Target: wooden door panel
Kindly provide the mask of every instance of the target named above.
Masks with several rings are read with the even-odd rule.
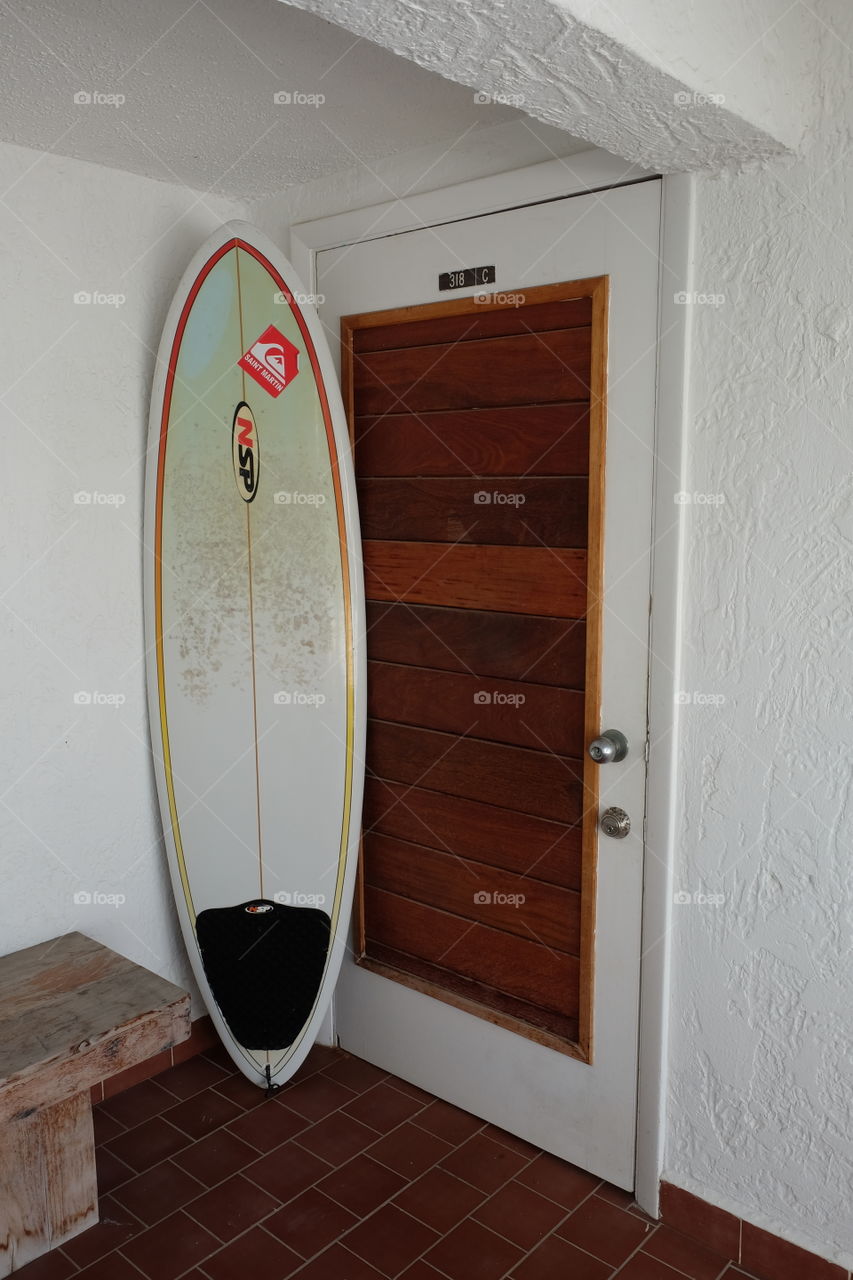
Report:
[[[367,352],[511,335],[587,326],[591,323],[592,305],[588,295],[576,298],[518,307],[509,306],[491,310],[484,306],[477,312],[469,312],[455,316],[444,315],[430,319],[367,327],[356,330],[353,343],[353,351],[359,355]],[[519,291],[517,297],[524,298],[523,292]]]
[[[368,625],[368,720],[359,963],[576,1056],[589,1057],[591,1039],[597,780],[583,747],[598,719],[599,681],[606,281],[593,280],[526,291],[519,307],[462,300],[344,319],[345,383],[350,409],[362,526]]]
[[[369,648],[372,659],[392,663],[404,663],[441,670],[454,670],[507,680],[526,680],[578,690],[584,688],[586,648],[584,622],[481,610],[367,602],[367,623]]]
[[[538,334],[374,352],[354,358],[354,391],[360,414],[498,406],[559,401],[586,400],[589,396],[590,328],[578,328]]]
[[[522,876],[529,875],[567,889],[579,890],[581,886],[581,828],[556,822],[415,786],[367,778],[364,799],[364,823],[365,837],[376,831],[414,843],[456,853],[461,857]]]
[[[582,618],[586,611],[586,552],[574,549],[553,549],[545,547],[509,547],[410,542],[366,541],[363,545],[366,595],[368,599],[502,611],[566,618]]]
[[[498,987],[523,1000],[566,1015],[577,1014],[578,959],[536,943],[477,924],[371,886],[365,886],[365,895],[370,931],[368,937],[399,950],[454,970],[481,983]]]
[[[581,692],[525,682],[497,680],[418,667],[368,661],[368,715],[379,720],[402,723],[545,751],[581,759],[583,751],[585,695]]]
[[[448,475],[453,476],[581,476],[587,474],[589,445],[589,409],[586,403],[555,403],[480,409],[464,409],[415,414],[396,412],[378,416],[357,414],[354,431],[359,477]]]
[[[582,815],[582,771],[579,762],[541,752],[444,733],[368,719],[367,766],[371,776],[419,786],[568,824],[580,822]]]
[[[362,516],[362,538],[373,540],[448,542],[585,549],[587,538],[587,502],[588,480],[584,477],[490,479],[485,488],[482,476],[463,477],[362,478],[357,485]]]
[[[580,894],[560,889],[528,875],[517,875],[462,858],[456,853],[443,852],[374,833],[366,849],[364,868],[365,883],[494,929],[499,929],[572,955],[578,955],[580,939]]]

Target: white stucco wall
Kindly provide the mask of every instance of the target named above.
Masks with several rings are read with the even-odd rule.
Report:
[[[694,416],[689,435],[691,493],[720,496],[718,505],[693,502],[688,508],[684,691],[694,695],[681,714],[681,844],[674,887],[684,893],[723,894],[723,905],[674,905],[671,1088],[666,1177],[723,1207],[849,1266],[853,1265],[853,978],[851,971],[853,674],[850,643],[853,608],[853,358],[853,173],[849,162],[853,126],[853,11],[835,2],[823,7],[821,116],[797,163],[777,163],[741,176],[701,177],[697,187],[696,289],[725,301],[695,306],[691,385]],[[725,700],[696,704],[696,692]]]
[[[809,6],[782,0],[722,0],[685,6],[681,0],[620,0],[609,6],[597,0],[525,0],[525,4],[481,4],[444,0],[429,5],[410,0],[286,0],[289,4],[309,11],[448,78],[503,101],[508,96],[528,114],[649,169],[666,172],[706,169],[777,155],[797,145],[807,124],[808,95],[800,91],[821,21]]]
[[[154,355],[169,301],[185,266],[205,235],[224,218],[241,215],[237,206],[180,188],[73,160],[2,145],[0,155],[5,204],[0,204],[0,293],[3,299],[2,422],[5,472],[0,566],[0,624],[3,654],[0,831],[3,864],[0,933],[4,953],[78,928],[184,986],[190,982],[167,882],[148,741],[142,638],[142,485],[148,406]],[[123,305],[74,303],[77,292],[125,295]],[[125,896],[121,905],[74,902],[79,893]],[[75,702],[75,694],[123,697],[121,705]],[[74,501],[77,494],[102,495],[87,504]]]

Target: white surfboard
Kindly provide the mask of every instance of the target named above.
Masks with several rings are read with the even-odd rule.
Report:
[[[289,263],[266,238],[245,223],[221,227],[196,255],[179,285],[161,339],[151,404],[146,492],[146,633],[151,732],[166,847],[179,918],[195,976],[223,1043],[249,1080],[273,1087],[288,1079],[306,1056],[328,1007],[346,944],[359,838],[364,753],[363,578],[349,435],[334,369],[322,328]]]

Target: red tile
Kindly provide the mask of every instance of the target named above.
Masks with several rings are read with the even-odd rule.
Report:
[[[406,1123],[382,1137],[371,1146],[368,1153],[371,1158],[389,1167],[402,1176],[413,1180],[453,1150],[449,1144],[411,1123]]]
[[[532,1249],[565,1217],[565,1209],[515,1181],[510,1181],[476,1211],[473,1216],[476,1220],[512,1241],[525,1251]]]
[[[99,1145],[105,1144],[124,1131],[124,1126],[103,1111],[102,1107],[98,1105],[92,1108],[95,1143]]]
[[[382,1274],[340,1244],[334,1244],[305,1267],[298,1275],[298,1280],[385,1280]],[[241,1275],[240,1280],[245,1280]]]
[[[482,1131],[485,1135],[497,1142],[507,1146],[513,1151],[530,1159],[534,1158],[540,1154],[540,1149],[528,1142],[492,1124],[486,1124]]]
[[[341,1112],[337,1112],[300,1133],[296,1140],[299,1144],[336,1167],[348,1160],[376,1141],[376,1132]]]
[[[187,1145],[189,1137],[160,1117],[155,1117],[112,1140],[103,1150],[117,1156],[137,1172],[141,1172],[166,1159]]]
[[[340,1237],[358,1221],[356,1216],[315,1188],[310,1188],[265,1221],[264,1227],[288,1246],[307,1259]]]
[[[177,1065],[214,1047],[221,1042],[209,1016],[205,1015],[192,1022],[190,1036],[184,1041],[172,1047],[172,1061]]]
[[[121,1253],[152,1280],[172,1280],[193,1266],[199,1264],[220,1246],[220,1242],[210,1233],[187,1216],[186,1212],[180,1211],[148,1229],[125,1246]]]
[[[98,1109],[101,1114],[111,1118],[125,1128],[131,1128],[174,1106],[174,1097],[152,1080],[148,1080],[132,1087],[102,1103]]]
[[[708,1249],[723,1256],[737,1260],[739,1256],[740,1240],[740,1220],[733,1215],[706,1202],[689,1192],[666,1182],[661,1182],[660,1214],[664,1223],[700,1242]]]
[[[427,1105],[434,1100],[434,1095],[418,1087],[411,1083],[393,1075],[389,1075],[387,1082],[416,1101],[420,1101],[422,1105]]]
[[[164,1113],[164,1118],[195,1141],[205,1135],[244,1114],[241,1108],[211,1088],[200,1092],[176,1105]]]
[[[445,1280],[445,1278],[438,1272],[421,1259],[417,1261],[400,1276],[399,1280]]]
[[[546,1153],[542,1153],[531,1163],[518,1174],[518,1180],[547,1198],[551,1199],[569,1209],[573,1209],[597,1187],[601,1180],[589,1173]]]
[[[557,1230],[558,1236],[615,1267],[621,1265],[637,1247],[647,1239],[650,1228],[641,1219],[597,1197],[589,1196]]]
[[[104,1096],[103,1087],[103,1082],[99,1081],[96,1085],[91,1086],[90,1093],[92,1104],[94,1105],[103,1101]]]
[[[467,1112],[437,1098],[434,1102],[419,1112],[413,1122],[451,1144],[458,1145],[483,1128],[483,1121]]]
[[[280,1203],[254,1183],[238,1174],[201,1195],[185,1207],[187,1214],[226,1243],[274,1212]]]
[[[670,1268],[659,1260],[642,1251],[633,1256],[618,1273],[619,1280],[683,1280],[683,1274]]]
[[[517,1154],[504,1145],[497,1143],[482,1134],[477,1134],[442,1160],[442,1168],[487,1193],[493,1193],[505,1182],[521,1171],[527,1162],[526,1158]]]
[[[228,1125],[228,1130],[260,1152],[267,1152],[296,1136],[309,1127],[309,1120],[271,1099],[263,1101],[262,1105],[242,1114]]]
[[[648,1253],[682,1272],[693,1280],[716,1280],[728,1260],[717,1254],[711,1252],[697,1242],[664,1225],[660,1225],[644,1244],[643,1251]]]
[[[249,1165],[243,1172],[248,1178],[284,1204],[330,1172],[330,1165],[293,1143],[286,1143]]]
[[[75,1265],[58,1249],[52,1249],[40,1257],[18,1269],[14,1272],[15,1280],[65,1280],[77,1271]]]
[[[336,1046],[314,1043],[300,1070],[307,1073],[326,1069],[338,1063],[346,1056],[344,1051]]]
[[[484,1193],[453,1176],[437,1166],[403,1189],[395,1198],[394,1203],[439,1232],[445,1233],[475,1209],[484,1200]]]
[[[318,1185],[319,1189],[358,1216],[365,1216],[387,1200],[403,1187],[405,1180],[384,1166],[376,1163],[365,1155],[359,1155],[323,1179]]]
[[[204,1186],[183,1169],[166,1160],[127,1182],[115,1192],[114,1200],[127,1211],[149,1226],[167,1216],[203,1192]]]
[[[504,1275],[523,1256],[523,1252],[514,1245],[468,1218],[461,1223],[435,1245],[425,1256],[425,1260],[452,1280],[493,1280]]]
[[[513,1280],[556,1280],[559,1276],[572,1280],[606,1280],[613,1275],[613,1270],[609,1265],[594,1258],[556,1236],[549,1236],[512,1271]],[[621,1269],[618,1274],[620,1280],[628,1273]]]
[[[214,1086],[228,1077],[229,1072],[217,1066],[206,1057],[199,1055],[158,1075],[157,1083],[183,1101],[204,1089]]]
[[[213,1280],[267,1280],[286,1280],[304,1261],[300,1257],[260,1227],[254,1227],[204,1262],[204,1273]]]
[[[384,1080],[387,1075],[385,1071],[361,1059],[346,1054],[325,1068],[323,1074],[357,1093],[361,1093]]]
[[[848,1280],[848,1273],[845,1269],[771,1233],[743,1221],[742,1229],[740,1264],[745,1270],[753,1273],[762,1280],[800,1280],[807,1275],[810,1280]]]
[[[242,1073],[238,1072],[227,1077],[214,1086],[216,1092],[227,1098],[232,1102],[246,1110],[252,1109],[270,1100],[266,1099],[264,1088],[251,1082]]]
[[[423,1110],[423,1105],[387,1083],[383,1082],[368,1090],[344,1108],[346,1114],[380,1132],[387,1132],[413,1117]]]
[[[139,1280],[139,1271],[119,1253],[111,1253],[85,1269],[75,1273],[75,1280],[80,1277],[84,1280]],[[16,1277],[24,1273],[15,1273]]]
[[[238,1069],[236,1065],[222,1042],[217,1039],[217,1043],[211,1048],[205,1050],[203,1056],[217,1066],[229,1073],[235,1073]]]
[[[386,1205],[346,1234],[345,1246],[378,1270],[389,1276],[395,1276],[429,1248],[439,1238],[437,1233],[392,1205]]]
[[[289,1108],[311,1121],[316,1122],[352,1101],[356,1096],[353,1091],[324,1075],[317,1073],[280,1093],[277,1099]]]
[[[636,1204],[633,1193],[607,1183],[602,1183],[597,1189],[595,1194],[609,1203],[614,1204],[621,1208],[626,1209],[637,1206]]]
[[[256,1150],[225,1129],[221,1129],[192,1144],[175,1156],[174,1162],[196,1179],[208,1186],[214,1185],[253,1162],[257,1157]]]
[[[147,1059],[108,1078],[103,1081],[103,1098],[108,1099],[130,1088],[163,1072],[172,1065],[171,1050],[167,1049]]]
[[[124,1182],[133,1176],[134,1171],[106,1147],[96,1147],[95,1153],[97,1180],[99,1195],[108,1194]]]
[[[62,1249],[80,1269],[90,1265],[106,1254],[121,1247],[144,1229],[143,1225],[132,1213],[128,1213],[113,1197],[108,1196],[99,1198],[99,1223],[66,1242]]]

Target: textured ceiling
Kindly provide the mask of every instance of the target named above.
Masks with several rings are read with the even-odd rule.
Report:
[[[474,93],[319,18],[271,0],[22,0],[3,7],[0,49],[0,137],[8,142],[71,156],[216,193],[252,199],[404,151],[440,143],[450,147],[478,130],[527,117],[507,103],[477,102]],[[588,145],[537,121],[535,131],[546,147],[563,156]]]

